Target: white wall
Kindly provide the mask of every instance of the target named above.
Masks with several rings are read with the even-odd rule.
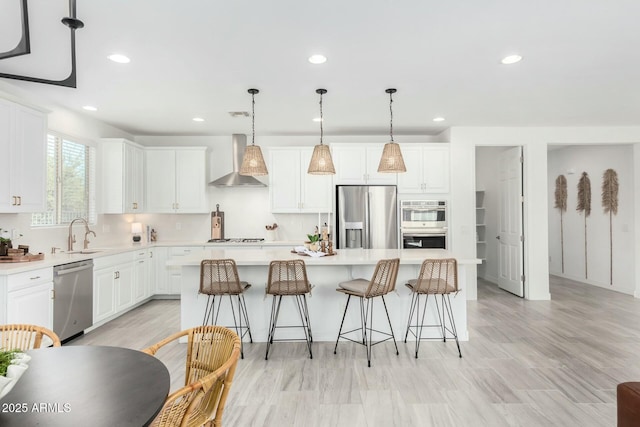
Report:
[[[571,146],[549,151],[548,189],[549,197],[549,240],[550,272],[557,275],[630,294],[635,292],[634,267],[634,238],[635,228],[634,219],[633,146],[578,147]],[[618,173],[619,187],[619,201],[618,214],[613,217],[613,284],[610,284],[610,248],[609,215],[603,213],[601,191],[603,172],[609,168],[614,169]],[[576,211],[577,199],[577,185],[583,171],[587,172],[590,178],[592,191],[591,214],[586,220],[587,226],[587,265],[588,275],[585,277],[585,228],[584,215]],[[561,173],[567,178],[568,209],[563,215],[564,241],[564,273],[562,273],[559,210],[554,208],[555,180]]]

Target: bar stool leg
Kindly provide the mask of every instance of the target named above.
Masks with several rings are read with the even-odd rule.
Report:
[[[411,327],[411,323],[414,313],[414,311],[416,307],[416,296],[419,295],[417,292],[413,292],[410,308],[410,310],[405,337],[404,342],[407,343],[407,340],[409,332]]]
[[[425,298],[422,316],[419,320],[419,325],[416,326],[416,332],[419,328],[419,332],[416,336],[415,358],[417,359],[418,357],[420,343],[422,339],[422,335],[423,329],[425,325],[425,318],[428,305],[429,294],[425,294]],[[416,319],[418,322],[419,315],[419,311]],[[419,294],[418,297],[419,300]]]
[[[282,299],[282,295],[278,296],[274,295],[273,297],[272,304],[271,318],[269,330],[269,335],[267,343],[267,347],[266,351],[265,360],[268,360],[268,356],[270,348],[273,343],[273,340],[278,317],[281,303]]]
[[[389,314],[388,311],[384,297],[384,295],[381,296],[386,315],[389,325],[393,342],[396,350],[396,354],[399,355],[399,351],[397,345],[397,344],[394,333],[392,327]]]
[[[436,306],[438,317],[440,321],[440,325],[442,330],[443,342],[446,342],[446,326],[445,317],[444,309],[445,311],[444,303],[445,305],[444,298],[444,294],[442,294],[442,313],[440,307],[437,300],[437,295],[434,295],[434,299]]]
[[[212,321],[213,313],[213,309],[215,302],[215,296],[211,295],[208,295],[202,324],[204,327],[211,319]],[[211,303],[212,298],[213,299],[213,303]]]
[[[445,305],[447,312],[452,328],[452,332],[454,336],[458,350],[459,354],[459,357],[462,358],[461,351],[459,343],[457,331],[453,314],[453,312],[450,300],[449,293],[448,295],[447,293],[446,298],[447,303],[445,304],[445,299],[443,294],[443,305]]]
[[[340,327],[339,332],[334,349],[334,354],[337,354],[337,346],[342,332],[343,326],[350,300],[351,296],[352,295],[348,295],[348,297],[343,316]]]
[[[239,305],[245,321],[247,331],[248,335],[249,333],[250,343],[253,343],[250,325],[248,317],[248,312],[246,306],[246,302],[243,294],[238,294],[238,303]]]
[[[309,352],[311,360],[312,358],[312,353],[310,329],[308,314],[305,309],[306,303],[305,294],[301,295],[295,295],[296,300],[296,304],[301,319],[302,325],[303,330],[305,334],[305,339]]]
[[[369,330],[368,337],[365,338],[367,351],[368,367],[371,367],[371,360],[372,338],[372,331],[373,305],[373,301],[370,299],[366,299],[366,312],[364,322],[364,330],[366,335],[366,327],[369,322]]]

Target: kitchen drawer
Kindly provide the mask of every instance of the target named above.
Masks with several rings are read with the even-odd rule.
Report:
[[[94,259],[94,270],[111,267],[128,263],[132,262],[134,259],[134,255],[138,252],[128,252],[120,254],[95,258]]]
[[[204,250],[204,246],[194,246],[192,247],[172,247],[171,250],[171,256],[184,256],[189,255],[198,251]]]
[[[9,292],[39,284],[51,282],[53,279],[53,268],[48,267],[10,275],[7,278],[8,290]]]

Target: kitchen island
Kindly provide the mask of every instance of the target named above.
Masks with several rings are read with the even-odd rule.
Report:
[[[338,283],[355,278],[371,279],[377,260],[400,257],[400,264],[395,292],[385,297],[394,331],[398,342],[404,339],[411,297],[410,292],[404,285],[409,279],[417,278],[423,260],[427,258],[454,258],[455,254],[447,250],[435,249],[386,250],[378,249],[342,249],[333,256],[317,257],[301,256],[283,248],[244,249],[206,249],[168,262],[169,266],[181,269],[181,329],[202,325],[207,296],[199,294],[200,262],[204,259],[234,259],[238,267],[240,280],[248,282],[253,286],[244,293],[254,342],[266,342],[272,298],[265,294],[269,263],[273,260],[304,259],[309,280],[314,287],[308,302],[314,341],[335,341],[347,297],[336,290]],[[460,292],[451,298],[459,339],[468,340],[465,286],[467,275],[467,267],[479,263],[478,259],[458,259],[458,277]],[[293,301],[283,301],[279,325],[294,325],[299,323],[298,314]],[[361,322],[356,304],[350,308],[345,321],[345,328],[355,327]],[[223,304],[218,324],[228,326],[234,325],[228,304]],[[381,306],[374,311],[374,328],[385,330],[386,320]],[[296,336],[296,330],[278,330],[276,338],[287,338]],[[427,315],[430,319],[425,323],[435,323],[436,315],[434,306]],[[429,333],[436,338],[440,331],[436,328],[426,328],[423,336]]]

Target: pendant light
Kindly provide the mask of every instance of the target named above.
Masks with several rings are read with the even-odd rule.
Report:
[[[392,101],[393,103],[392,95],[398,90],[391,88],[384,91],[389,94],[390,104],[390,142],[385,144],[384,148],[378,168],[378,172],[383,173],[397,173],[406,172],[406,168],[404,162],[400,147],[393,139],[393,120]]]
[[[335,174],[335,170],[331,154],[329,147],[323,144],[323,121],[322,96],[327,93],[327,89],[317,89],[316,91],[320,96],[320,144],[315,146],[308,169],[308,174],[317,175],[331,175]]]
[[[267,168],[260,147],[255,145],[255,95],[260,91],[257,89],[249,89],[248,91],[252,96],[252,144],[246,147],[241,167],[239,173],[240,175],[251,176],[262,176],[268,174]]]

